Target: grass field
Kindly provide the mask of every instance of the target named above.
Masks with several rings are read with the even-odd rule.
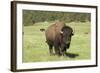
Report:
[[[47,61],[45,62],[49,61],[53,61],[68,60],[83,60],[90,59],[91,57],[91,48],[90,44],[91,40],[90,41],[91,37],[91,35],[90,37],[91,33],[90,22],[86,22],[82,23],[83,22],[77,22],[67,23],[65,24],[71,26],[74,30],[75,31],[75,35],[72,38],[71,44],[69,49],[68,50],[69,55],[67,56],[61,56],[61,57],[54,55],[56,56],[50,56],[49,53],[48,45],[44,42],[46,41],[45,38],[45,32],[41,32],[40,30],[41,28],[45,28],[45,29],[49,26],[50,26],[51,23],[45,22],[40,22],[42,23],[37,23],[32,26],[24,26],[23,45],[23,62],[41,62],[45,61],[43,62]]]

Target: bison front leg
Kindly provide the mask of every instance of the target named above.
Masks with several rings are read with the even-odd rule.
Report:
[[[67,51],[68,48],[69,50],[70,44],[69,42],[68,44],[63,46],[62,49],[62,54],[63,56],[66,55]]]
[[[64,56],[65,56],[67,51],[66,52],[67,48],[65,47],[64,46],[63,55]]]
[[[59,51],[61,51],[61,55],[63,55],[63,57],[66,53],[66,49],[67,49],[66,45],[62,44],[61,46],[61,50]]]

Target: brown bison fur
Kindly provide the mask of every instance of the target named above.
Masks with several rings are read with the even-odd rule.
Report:
[[[70,43],[66,44],[65,43],[62,43],[66,41],[63,41],[63,37],[62,37],[63,35],[62,35],[63,32],[61,33],[61,30],[64,28],[65,31],[64,34],[68,31],[68,34],[72,34],[73,31],[72,28],[70,28],[70,27],[65,25],[65,23],[62,22],[57,22],[48,27],[47,30],[45,31],[46,41],[49,47],[49,50],[50,50],[50,55],[53,55],[54,54],[53,52],[53,49],[52,49],[54,47],[55,54],[60,55],[64,54],[65,51],[66,51],[66,49],[68,47],[69,49]],[[66,46],[67,45],[67,47]],[[68,36],[69,37],[69,36]],[[71,37],[70,38],[71,38]],[[63,52],[63,53],[62,53]]]

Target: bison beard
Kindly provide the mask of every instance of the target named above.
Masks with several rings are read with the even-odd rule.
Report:
[[[56,55],[61,56],[61,55],[65,55],[66,54],[66,50],[70,47],[71,40],[72,34],[73,36],[73,31],[71,27],[67,26],[62,22],[55,22],[57,23],[53,24],[47,28],[46,32],[45,30],[46,41],[49,47],[50,56],[51,55],[53,55],[54,53],[53,52],[53,48],[54,46],[54,50]]]

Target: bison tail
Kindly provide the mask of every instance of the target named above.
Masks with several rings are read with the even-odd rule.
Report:
[[[41,33],[42,32],[46,30],[43,28],[40,29]]]

